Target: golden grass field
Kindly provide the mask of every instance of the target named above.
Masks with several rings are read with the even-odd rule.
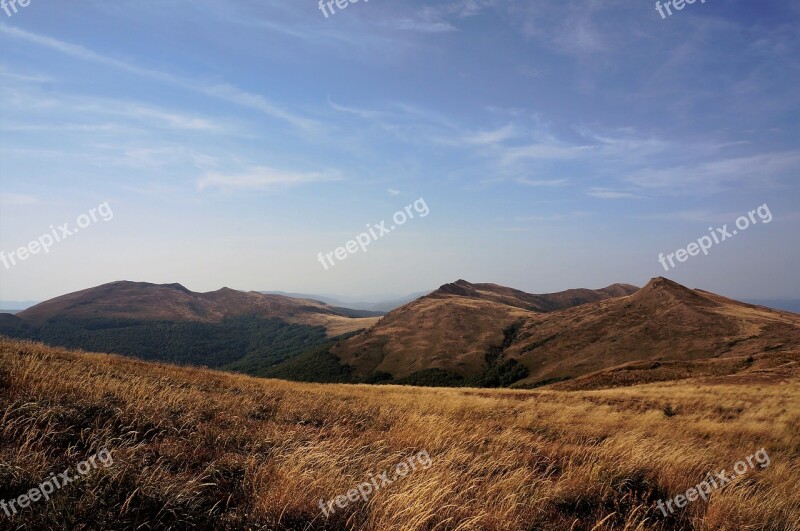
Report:
[[[299,384],[141,362],[109,355],[80,353],[0,339],[0,499],[13,499],[56,472],[66,470],[107,446],[115,462],[9,518],[0,511],[1,529],[293,529],[432,530],[643,530],[658,529],[735,530],[800,530],[800,380],[756,374],[696,382],[660,383],[598,391],[425,389],[408,387]],[[654,503],[674,496],[764,447],[772,463],[713,493],[707,503],[700,499],[666,520]],[[433,465],[416,471],[325,519],[318,505],[423,450],[428,450]],[[664,414],[667,404],[675,415]]]

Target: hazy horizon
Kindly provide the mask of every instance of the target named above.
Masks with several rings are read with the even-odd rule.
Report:
[[[7,268],[0,261],[0,300],[41,300],[117,280],[173,283],[201,292],[222,288],[334,294],[356,298],[428,290],[458,279],[495,283],[538,294],[627,283],[641,286],[657,275],[733,298],[800,298],[800,216],[798,96],[799,6],[784,0],[693,4],[663,20],[652,3],[508,1],[357,3],[326,18],[315,2],[208,2],[59,4],[36,0],[12,15],[0,14],[0,223],[0,249],[6,256],[95,210],[100,213],[78,233]],[[666,271],[657,258],[683,248],[767,204],[771,222],[752,222],[748,229]],[[405,209],[413,218],[343,259],[334,257],[337,249]],[[429,213],[407,208],[423,199]],[[324,267],[318,253],[333,255]]]
[[[332,293],[288,292],[284,290],[264,289],[243,289],[239,291],[255,291],[265,293],[273,293],[291,296],[300,295],[333,299],[342,303],[346,308],[348,304],[365,304],[384,303],[397,300],[402,300],[414,296],[418,297],[435,290],[440,286],[430,288],[407,293],[367,293],[360,295],[351,295],[347,293]],[[773,308],[797,312],[800,299],[784,296],[780,297],[737,297],[723,293],[718,294],[745,302],[767,306]],[[7,310],[19,311],[53,298],[70,292],[65,292],[38,300],[13,301],[5,300],[0,300],[0,312]],[[577,286],[569,289],[581,288],[592,289],[600,289],[608,286]],[[687,287],[704,289],[700,286],[688,286]],[[183,286],[191,291],[198,292],[189,287]],[[222,286],[216,289],[228,288],[230,286]],[[645,283],[641,283],[638,287],[644,287]],[[484,282],[471,282],[476,285]],[[172,284],[170,281],[162,284]],[[16,305],[7,303],[21,303]],[[96,286],[87,286],[86,289]],[[215,288],[207,291],[216,291]],[[505,286],[519,289],[513,286]]]

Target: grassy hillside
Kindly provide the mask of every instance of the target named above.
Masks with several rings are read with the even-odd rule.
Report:
[[[633,293],[638,289],[634,286],[618,284],[598,290],[578,289],[558,293],[537,295],[493,284],[472,284],[463,280],[444,285],[430,294],[391,312],[363,334],[336,346],[332,351],[360,377],[372,377],[376,373],[387,373],[402,381],[416,382],[421,381],[453,382],[478,378],[493,367],[492,363],[487,364],[486,351],[504,340],[504,330],[516,323],[535,318],[543,312],[550,312]]]
[[[692,290],[666,279],[660,278],[652,281],[640,291],[629,297],[611,299],[533,318],[525,322],[518,335],[518,341],[508,349],[507,355],[531,368],[531,374],[521,385],[569,377],[575,378],[602,370],[638,362],[666,364],[676,361],[688,366],[704,360],[753,356],[766,352],[800,350],[800,315],[750,305],[700,290]]]
[[[0,529],[125,528],[433,530],[775,530],[800,530],[800,360],[796,357],[778,369],[767,365],[742,375],[596,391],[425,389],[407,387],[300,384],[149,363],[114,356],[83,354],[0,339],[0,501],[16,498],[56,472],[65,471],[105,447],[112,451],[113,466],[99,469],[10,518],[0,513]],[[756,470],[665,518],[656,501],[672,497],[762,448],[770,454],[771,466]],[[325,518],[318,503],[345,494],[367,479],[424,450],[430,455],[430,468],[420,468]]]
[[[193,322],[219,322],[226,318],[256,316],[266,319],[278,318],[288,322],[338,328],[331,335],[336,335],[361,328],[367,323],[372,324],[378,319],[374,317],[359,318],[364,312],[332,307],[318,301],[234,290],[227,288],[205,293],[193,292],[179,284],[155,284],[140,282],[118,281],[63,295],[38,304],[16,315],[20,318],[32,324],[40,324],[55,318],[78,320],[94,319],[98,317],[144,321]]]
[[[430,387],[471,387],[488,388],[507,387],[529,375],[528,369],[513,359],[503,359],[504,352],[515,338],[521,323],[515,323],[503,330],[503,339],[500,345],[490,346],[484,354],[485,368],[483,372],[466,378],[459,374],[447,370],[435,368],[421,370],[398,379],[389,373],[376,371],[366,375],[357,375],[351,366],[344,364],[334,352],[338,346],[352,337],[358,336],[362,331],[356,331],[331,340],[322,345],[270,368],[248,373],[252,375],[296,381],[320,383],[358,383],[408,385]]]
[[[549,295],[534,295],[490,284],[472,284],[462,281],[450,284],[387,315],[366,332],[334,346],[330,352],[351,368],[351,374],[362,381],[379,381],[418,385],[537,388],[541,386],[642,363],[674,368],[673,361],[685,367],[697,367],[710,360],[754,356],[766,352],[794,352],[800,349],[800,315],[746,304],[700,290],[693,290],[663,278],[655,278],[638,292],[633,286],[617,285],[600,290],[575,290]],[[654,381],[664,381],[671,375],[679,377],[692,371],[664,369],[647,374]],[[609,381],[621,381],[619,371]],[[739,370],[727,364],[730,373]],[[719,367],[709,367],[717,375]],[[596,377],[593,386],[601,385]]]
[[[256,375],[270,367],[326,342],[326,331],[324,327],[285,323],[279,319],[266,319],[254,316],[224,318],[219,322],[187,322],[147,321],[119,318],[68,319],[64,318],[53,318],[38,326],[21,321],[16,323],[0,320],[0,333],[11,337],[41,341],[51,345],[94,351],[115,353],[147,360],[219,368]]]
[[[118,281],[63,295],[38,304],[16,315],[0,314],[0,335],[40,341],[51,345],[92,351],[109,352],[150,360],[223,369],[250,374],[261,374],[269,368],[325,343],[330,339],[371,326],[380,318],[368,312],[332,307],[317,301],[233,290],[228,288],[206,293],[193,292],[179,284],[155,284],[140,282]]]

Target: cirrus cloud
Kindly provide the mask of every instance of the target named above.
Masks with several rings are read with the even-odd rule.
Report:
[[[336,171],[320,172],[298,172],[286,171],[263,166],[258,166],[249,169],[243,173],[231,174],[215,172],[207,174],[197,182],[197,190],[217,189],[226,191],[243,190],[268,190],[280,187],[294,186],[318,182],[326,182],[342,180],[340,173]]]

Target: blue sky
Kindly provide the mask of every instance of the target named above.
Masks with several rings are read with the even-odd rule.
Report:
[[[498,0],[358,2],[325,19],[314,0],[212,2],[204,0],[54,2],[35,0],[10,17],[0,11],[0,249],[8,253],[107,201],[115,215],[7,269],[0,263],[0,300],[38,300],[114,280],[179,282],[196,291],[232,288],[379,296],[424,290],[461,278],[476,282],[494,282],[538,293],[624,282],[642,285],[655,275],[736,297],[799,297],[800,243],[799,6],[786,0],[697,2],[662,20],[651,1]],[[657,260],[658,254],[672,252],[766,203],[774,221],[757,225],[666,273]],[[316,260],[422,196],[431,214],[415,219],[326,271]]]

